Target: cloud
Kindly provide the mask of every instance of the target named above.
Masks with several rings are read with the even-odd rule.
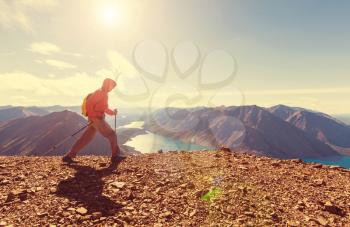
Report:
[[[31,94],[32,95],[50,95],[55,94],[53,90],[51,90],[44,86],[43,85],[40,78],[32,75],[28,73],[20,71],[13,71],[15,72],[0,74],[0,80],[2,81],[0,89],[2,96],[8,94],[14,93],[18,96],[23,92],[27,92]],[[9,97],[4,97],[4,101],[5,100]]]
[[[47,59],[45,60],[36,60],[37,63],[44,63],[50,66],[57,68],[61,70],[68,69],[72,69],[77,68],[77,66],[63,61],[52,59]]]
[[[84,55],[78,53],[66,52],[62,52],[62,54],[71,56],[80,57],[84,57]],[[89,57],[91,57],[90,55]]]
[[[41,78],[35,75],[21,71],[14,71],[12,72],[4,73],[0,74],[0,81],[3,81],[0,85],[0,105],[5,105],[9,103],[13,105],[53,105],[57,104],[66,105],[79,104],[86,95],[100,87],[104,78],[96,76],[91,76],[85,73],[77,73],[70,77],[66,78],[60,78],[56,76],[53,80],[51,77]]]
[[[84,97],[88,94],[99,88],[106,77],[109,77],[115,79],[115,75],[112,69],[116,67],[123,73],[133,78],[134,75],[138,75],[137,71],[129,61],[117,52],[112,51],[107,54],[107,57],[111,66],[97,71],[93,76],[84,72],[80,73],[73,73],[72,76],[66,77],[62,77],[58,74],[48,73],[47,77],[44,78],[37,75],[21,71],[12,71],[5,73],[0,73],[0,105],[4,105],[8,104],[15,105],[37,105],[41,106],[46,105],[79,105]],[[46,64],[61,69],[70,69],[78,67],[69,63],[52,58],[34,60],[40,64]],[[109,95],[110,104],[116,103],[121,104],[121,101],[118,95],[114,91]],[[134,85],[129,83],[125,85],[131,90]],[[123,86],[121,81],[118,85],[118,90]],[[128,105],[136,105],[134,102]]]
[[[47,42],[35,42],[37,43],[33,43],[30,45],[30,49],[29,49],[31,52],[38,53],[45,55],[51,55],[52,53],[56,53],[61,52],[61,48],[54,44]]]
[[[55,0],[28,0],[8,1],[0,1],[0,25],[8,29],[13,27],[17,27],[25,31],[29,32],[33,31],[32,21],[29,15],[31,12],[35,13],[42,12],[46,11],[58,5],[58,2]]]
[[[79,53],[69,52],[62,50],[62,48],[55,44],[48,42],[35,42],[31,44],[28,50],[34,53],[36,53],[44,55],[48,55],[59,54],[69,56],[80,57],[84,57],[95,58],[91,56],[87,56]]]

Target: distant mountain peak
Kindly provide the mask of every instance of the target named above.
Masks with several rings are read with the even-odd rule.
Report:
[[[31,116],[42,116],[48,114],[49,112],[43,109],[36,107],[26,107],[21,106],[17,107],[13,107],[5,108],[0,109],[0,121],[7,121],[20,118]]]
[[[309,135],[325,143],[337,146],[338,147],[350,147],[350,126],[331,116],[327,114],[315,111],[297,107],[292,108],[287,106],[275,106],[268,109],[269,111],[287,122],[293,125],[307,133]]]

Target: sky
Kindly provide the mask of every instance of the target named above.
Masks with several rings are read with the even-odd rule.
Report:
[[[117,80],[117,88],[110,95],[110,107],[146,107],[150,109],[168,106],[187,106],[250,105],[269,106],[280,104],[309,108],[332,114],[350,113],[350,31],[348,27],[350,20],[350,2],[345,0],[181,0],[130,0],[126,1],[108,0],[0,0],[0,105],[46,106],[55,105],[80,105],[84,96],[100,87],[104,78],[109,77]]]

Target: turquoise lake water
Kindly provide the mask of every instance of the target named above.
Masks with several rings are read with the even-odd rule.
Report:
[[[310,162],[319,163],[327,165],[334,165],[341,166],[345,168],[349,168],[350,170],[350,156],[336,156],[332,157],[328,157],[327,159],[304,159],[305,162]]]
[[[159,150],[167,151],[182,150],[187,150],[189,151],[194,150],[198,150],[209,149],[211,148],[195,144],[191,144],[183,142],[182,141],[170,138],[160,135],[149,132],[146,134],[136,136],[124,144],[131,147],[132,147],[139,151],[143,153],[149,153],[156,152]]]

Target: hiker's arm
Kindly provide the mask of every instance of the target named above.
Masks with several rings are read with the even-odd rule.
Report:
[[[106,104],[105,102],[105,107],[106,107],[104,112],[107,114],[112,116],[117,114],[117,111],[115,110],[110,109],[108,106],[108,97],[107,95]]]
[[[99,102],[96,104],[95,109],[97,111],[103,112],[109,115],[116,115],[116,111],[113,110],[108,107],[108,96],[104,94],[100,97],[99,98]]]
[[[112,110],[108,108],[105,110],[105,114],[106,113],[109,115],[116,115],[117,114],[117,110],[115,109],[116,110]]]

